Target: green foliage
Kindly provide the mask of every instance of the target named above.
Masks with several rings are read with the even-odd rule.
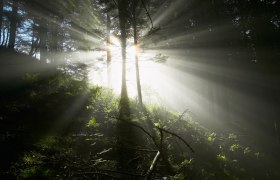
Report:
[[[237,135],[233,134],[235,133],[230,133],[228,137],[229,139],[236,140],[237,139]]]
[[[246,147],[243,152],[245,153],[243,154],[247,154],[251,152],[250,148],[248,147]]]
[[[222,154],[218,154],[217,157],[218,160],[225,162],[228,160],[226,156],[227,155]]]
[[[18,179],[48,179],[53,176],[52,171],[48,168],[43,167],[44,165],[44,161],[43,163],[44,156],[41,154],[40,153],[31,151],[32,152],[25,153],[23,156],[22,161],[21,161],[16,164],[15,164],[14,168],[17,168],[16,175]]]
[[[39,164],[43,163],[42,162],[39,154],[35,153],[28,153],[24,154],[23,158],[23,162],[28,165]]]
[[[91,116],[89,121],[86,126],[89,127],[97,127],[98,125],[98,123],[97,123],[95,118],[92,116]]]
[[[119,105],[119,98],[110,90],[95,86],[88,85],[85,81],[75,78],[64,72],[58,71],[45,77],[37,73],[35,77],[28,75],[28,84],[21,93],[21,98],[6,104],[6,111],[21,118],[24,123],[24,131],[33,133],[24,133],[31,135],[25,137],[25,142],[30,149],[26,149],[19,160],[13,164],[13,176],[22,179],[32,178],[37,179],[51,179],[55,177],[62,179],[67,179],[69,175],[79,172],[88,172],[97,169],[103,169],[118,170],[118,156],[120,144],[123,143],[122,147],[128,147],[142,149],[155,149],[154,144],[145,133],[137,128],[130,126],[126,129],[119,126],[119,120],[113,117],[118,117]],[[161,137],[156,127],[161,127],[177,134],[189,143],[196,150],[194,155],[183,143],[169,134],[164,134],[164,143],[167,156],[177,173],[169,179],[251,179],[255,177],[255,169],[265,173],[265,155],[254,148],[241,142],[239,135],[235,132],[224,134],[210,131],[199,124],[189,111],[179,119],[180,114],[173,112],[166,108],[154,105],[147,106],[146,111],[140,111],[136,102],[131,100],[130,105],[132,123],[138,124],[154,136]],[[134,151],[135,159],[130,162],[129,166],[134,166],[135,173],[144,173],[149,167],[151,162],[154,157],[154,153],[146,153]],[[121,141],[117,137],[121,130],[126,131],[132,131],[137,140],[129,136]],[[159,177],[166,175],[163,169],[157,168],[154,176]],[[56,134],[49,134],[48,129],[55,129]],[[163,161],[159,161],[158,167],[164,167]],[[259,177],[266,177],[261,172]],[[125,149],[124,154],[131,150]],[[127,145],[131,140],[133,145]],[[27,125],[30,126],[27,131]]]
[[[230,146],[230,150],[233,152],[234,152],[241,148],[239,144],[233,144]]]
[[[183,161],[183,164],[186,168],[190,163],[190,161],[186,159]]]
[[[47,135],[46,137],[42,137],[35,145],[37,145],[35,146],[43,150],[49,150],[51,149],[55,151],[59,151],[64,149],[66,147],[64,146],[69,146],[73,141],[73,139],[69,137],[60,137],[53,135]]]
[[[26,168],[21,170],[19,176],[18,174],[18,179],[50,179],[54,175],[51,171],[47,169],[43,169],[39,167],[28,167],[30,168]]]
[[[210,134],[207,139],[209,142],[214,142],[214,141],[216,137],[216,132],[215,134],[214,132]]]

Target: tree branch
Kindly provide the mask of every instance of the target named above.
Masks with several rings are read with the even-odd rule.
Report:
[[[190,110],[187,109],[183,111],[183,112],[178,118],[168,129],[169,131],[172,127],[173,126],[177,123],[177,122],[182,120],[183,116]]]
[[[152,136],[149,132],[139,125],[136,124],[122,119],[117,117],[110,117],[121,121],[123,121],[128,124],[137,128],[141,130],[147,135],[149,136],[154,143],[157,148],[159,149],[159,146],[155,138],[155,137]]]
[[[150,28],[153,29],[154,28],[152,19],[147,9],[143,0],[141,0],[141,2],[145,10],[147,15],[151,22],[152,27]]]
[[[144,179],[148,180],[151,179],[151,176],[154,170],[154,168],[155,168],[160,156],[160,152],[159,150],[154,158],[152,163],[146,175],[146,178]]]
[[[138,149],[139,148],[128,147],[128,149],[135,150],[136,151],[140,151],[153,153],[158,152],[158,150],[148,149],[140,149],[142,148]]]
[[[194,150],[193,149],[183,138],[176,134],[165,129],[158,127],[157,128],[157,129],[169,134],[174,136],[181,140],[194,154]]]

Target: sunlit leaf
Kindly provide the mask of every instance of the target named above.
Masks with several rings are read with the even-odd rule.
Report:
[[[88,123],[87,122],[87,127],[97,127],[98,125],[98,123],[97,123],[95,118],[92,116],[91,117]]]
[[[218,160],[226,162],[224,161],[227,161],[227,157],[223,154],[218,154],[217,157]]]
[[[237,151],[240,147],[240,145],[238,144],[232,144],[230,147],[230,151],[234,152]]]

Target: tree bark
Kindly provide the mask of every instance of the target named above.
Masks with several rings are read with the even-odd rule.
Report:
[[[47,43],[46,45],[47,37],[46,20],[43,18],[41,18],[39,26],[39,33],[40,41],[39,45],[40,57],[40,61],[45,62],[47,62]]]
[[[2,39],[2,41],[0,43],[1,43],[0,46],[3,47],[5,43],[5,29],[8,29],[4,27],[3,28],[3,29],[1,33]]]
[[[3,46],[6,47],[8,46],[8,43],[10,31],[10,27],[9,26],[7,27],[6,38]]]
[[[107,12],[107,22],[106,26],[107,42],[107,74],[108,86],[110,89],[111,85],[111,57],[112,59],[111,54],[111,40],[110,35],[111,25],[111,21],[109,12]]]
[[[125,0],[123,0],[119,2],[119,11],[120,21],[121,39],[122,57],[122,82],[121,97],[123,98],[127,98],[127,93],[126,76],[126,4]]]
[[[53,63],[55,63],[58,59],[57,60],[58,56],[58,36],[59,32],[58,27],[59,29],[58,25],[59,21],[56,17],[55,19],[54,17],[51,30],[52,31],[51,36],[52,36],[51,39],[51,48],[50,46],[51,52],[51,60],[49,60]]]
[[[121,90],[120,109],[120,116],[123,118],[125,118],[129,116],[129,109],[127,89],[126,78],[126,29],[127,17],[126,19],[127,13],[127,0],[119,0],[118,3],[119,19],[121,35],[121,40],[122,58],[122,83]]]
[[[16,0],[14,0],[12,6],[12,13],[10,21],[10,32],[8,48],[9,49],[13,50],[15,45],[16,36],[17,24],[18,19],[17,15],[18,17],[17,11],[18,13],[18,1]]]
[[[0,0],[0,41],[2,37],[2,29],[3,15],[3,7],[4,5],[3,0]]]
[[[30,56],[33,56],[35,47],[35,24],[33,21],[32,28],[32,34],[31,45],[29,53]]]
[[[136,9],[138,1],[133,1],[133,28],[134,40],[135,56],[136,75],[137,88],[138,96],[139,105],[142,107],[143,106],[142,99],[141,85],[140,78],[139,66],[138,55],[138,39],[137,28],[137,24]]]

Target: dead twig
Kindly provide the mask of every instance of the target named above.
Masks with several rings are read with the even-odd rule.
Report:
[[[153,162],[152,162],[148,171],[146,174],[146,178],[144,179],[151,179],[152,174],[155,168],[160,156],[160,152],[159,150],[153,160]]]
[[[160,152],[162,152],[163,148],[163,133],[161,129],[160,131],[160,143],[159,147],[161,148],[157,151],[157,153],[152,162],[149,169],[146,174],[146,178],[144,179],[149,179],[147,180],[151,179],[152,174],[156,166],[161,154]]]
[[[183,111],[178,118],[170,127],[170,128],[167,129],[170,130],[177,122],[181,121],[184,116],[188,111],[189,113],[189,110],[187,109]]]

